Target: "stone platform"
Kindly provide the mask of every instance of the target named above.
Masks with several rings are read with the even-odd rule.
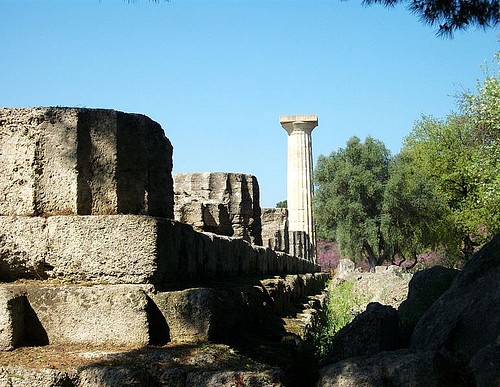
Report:
[[[291,275],[264,280],[240,281],[236,283],[215,283],[212,287],[192,288],[178,291],[158,292],[151,285],[62,285],[48,281],[7,284],[0,285],[0,350],[11,350],[20,346],[59,345],[129,345],[136,346],[174,342],[185,342],[218,340],[255,328],[264,316],[277,316],[288,315],[291,310],[300,310],[308,296],[320,293],[328,278],[325,273],[300,275]]]
[[[181,282],[238,277],[307,273],[319,271],[319,267],[312,262],[249,243],[241,239],[235,239],[214,234],[195,232],[192,227],[169,219],[135,215],[104,216],[75,216],[25,217],[0,216],[0,280],[63,278],[68,281],[87,281],[117,284],[152,284],[162,287],[174,287]]]
[[[0,354],[0,386],[21,387],[91,387],[102,386],[125,387],[133,386],[178,387],[201,387],[266,386],[273,387],[284,386],[283,375],[280,369],[264,365],[239,354],[230,347],[222,344],[207,344],[203,346],[195,344],[184,344],[161,347],[134,348],[130,347],[106,347],[88,348],[65,346],[51,346],[36,348],[21,348],[12,352]]]

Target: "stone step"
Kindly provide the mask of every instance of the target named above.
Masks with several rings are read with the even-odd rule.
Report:
[[[9,353],[0,354],[0,386],[33,387],[54,387],[58,386],[77,387],[112,386],[116,387],[135,386],[195,387],[270,386],[284,386],[282,373],[279,369],[263,365],[239,354],[227,345],[215,344],[207,344],[203,346],[192,345],[134,348],[124,348],[53,346],[34,348],[21,348]]]
[[[319,266],[309,261],[251,244],[243,240],[207,233],[195,232],[191,226],[168,219],[136,215],[83,216],[17,217],[0,215],[0,280],[11,281],[21,278],[35,279],[62,278],[68,281],[84,281],[117,284],[150,284],[171,288],[180,283],[247,276],[265,276],[319,272]]]
[[[265,323],[272,315],[277,318],[307,295],[317,294],[319,289],[325,287],[328,276],[323,273],[301,275],[293,275],[265,280],[230,284],[226,283],[216,284],[212,287],[196,288],[165,292],[156,291],[153,286],[141,285],[68,285],[47,284],[47,282],[4,285],[0,286],[0,350],[10,350],[20,346],[55,345],[124,345],[141,346],[151,344],[163,345],[169,342],[198,342],[225,339],[240,332],[253,329]]]

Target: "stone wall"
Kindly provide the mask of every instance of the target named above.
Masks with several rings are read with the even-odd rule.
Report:
[[[263,246],[269,247],[276,251],[289,252],[288,217],[288,212],[286,208],[263,208],[261,211],[262,237]]]
[[[62,278],[73,281],[95,281],[116,284],[152,284],[162,287],[172,288],[183,282],[251,276],[261,276],[318,272],[320,267],[309,261],[249,243],[241,239],[194,231],[191,226],[170,219],[133,215],[109,215],[105,216],[76,216],[20,217],[0,216],[0,281],[11,281],[22,278],[33,279]]]
[[[55,108],[11,109],[2,108],[0,112],[0,185],[0,215],[15,215],[28,216],[74,214],[82,215],[143,214],[173,218],[172,146],[159,124],[142,115],[99,109]]]
[[[252,243],[262,245],[259,194],[259,186],[256,178],[251,175],[232,173],[184,173],[174,175],[174,184],[175,220],[192,225],[196,231],[204,231],[237,238],[241,238]]]

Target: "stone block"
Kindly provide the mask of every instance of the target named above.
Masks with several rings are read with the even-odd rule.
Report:
[[[0,288],[0,351],[11,350],[19,346],[23,338],[24,328],[24,309],[25,297],[22,293],[6,288]]]
[[[78,280],[117,283],[157,283],[161,281],[162,271],[167,269],[161,263],[166,263],[161,258],[167,253],[162,248],[160,238],[165,235],[163,223],[169,221],[145,216],[122,215],[124,216],[55,216],[47,219],[48,236],[46,261],[47,275],[53,278],[64,277]]]
[[[173,218],[172,147],[159,124],[142,115],[99,109],[55,108],[34,108],[30,109],[0,109],[0,191],[4,195],[0,205],[0,215],[109,214],[145,214]]]
[[[278,370],[244,371],[223,371],[217,370],[215,371],[204,371],[189,373],[186,379],[185,387],[196,387],[200,386],[209,387],[222,387],[245,386],[262,386],[277,387],[284,386],[282,373]]]
[[[188,342],[209,341],[214,317],[214,311],[216,299],[216,294],[213,289],[203,288],[196,288],[179,291],[163,292],[152,295],[152,298],[164,317],[169,328],[170,338],[171,342]]]
[[[149,344],[148,299],[144,290],[140,286],[130,285],[117,285],[71,286],[27,286],[23,288],[29,303],[25,312],[25,339],[27,343],[33,345],[56,344],[126,345],[139,346]]]
[[[269,247],[276,251],[289,252],[288,212],[286,208],[262,208],[261,213],[262,240],[264,247]]]
[[[30,278],[41,279],[45,278],[45,258],[47,247],[47,238],[46,221],[42,218],[14,217],[4,216],[0,216],[0,281],[10,281],[21,278]]]
[[[174,175],[175,219],[192,225],[198,231],[203,231],[243,239],[256,244],[262,244],[259,196],[259,189],[257,179],[251,175],[232,173],[186,173]]]
[[[0,367],[0,386],[4,387],[60,387],[74,387],[73,378],[67,372],[59,370],[47,368],[31,368],[13,365],[10,365],[6,367]]]

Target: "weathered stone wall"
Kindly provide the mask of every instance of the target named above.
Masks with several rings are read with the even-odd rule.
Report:
[[[263,208],[261,212],[262,236],[263,246],[269,247],[276,251],[289,252],[288,216],[288,212],[286,208]]]
[[[194,231],[191,226],[169,219],[135,215],[77,216],[21,217],[0,216],[0,281],[10,281],[22,278],[36,279],[57,278],[79,281],[96,281],[114,283],[153,284],[170,287],[179,282],[254,275],[259,276],[315,272],[320,268],[311,262],[260,246],[253,245],[241,239]]]
[[[10,109],[2,108],[0,112],[0,204],[0,215],[36,216],[46,214],[77,214],[81,215],[116,214],[144,214],[173,218],[172,146],[166,137],[160,125],[145,116],[100,109],[52,108]]]
[[[210,232],[235,238],[241,238],[252,243],[262,245],[259,194],[259,188],[257,180],[254,176],[250,175],[234,173],[184,173],[174,175],[174,185],[175,219],[193,226],[195,230]]]
[[[328,278],[324,273],[293,275],[239,284],[233,283],[226,286],[190,288],[177,291],[158,292],[152,286],[136,284],[108,285],[91,284],[81,285],[55,285],[50,282],[2,285],[0,289],[0,350],[11,350],[23,345],[34,346],[53,344],[126,345],[164,344],[170,342],[208,341],[215,337],[226,338],[230,332],[243,332],[254,329],[263,322],[263,316],[277,315],[285,312],[293,305],[306,300],[308,295],[321,292]]]

